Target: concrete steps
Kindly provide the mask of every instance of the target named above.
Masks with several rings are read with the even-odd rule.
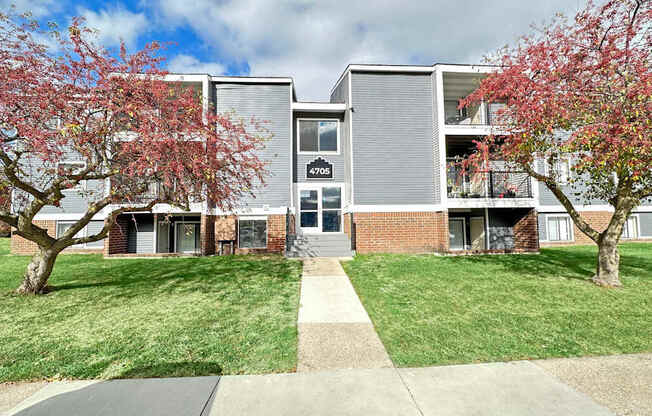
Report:
[[[354,254],[351,248],[351,244],[348,236],[343,233],[334,233],[330,234],[305,234],[296,236],[290,245],[286,253],[286,257],[350,257]]]

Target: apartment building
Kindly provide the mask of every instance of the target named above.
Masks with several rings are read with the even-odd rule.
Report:
[[[256,198],[245,199],[235,212],[222,212],[204,202],[194,203],[189,213],[161,204],[151,212],[135,212],[120,216],[106,240],[69,251],[102,252],[108,256],[136,256],[182,254],[283,253],[289,256],[349,256],[355,253],[392,252],[422,253],[437,252],[536,252],[541,245],[589,243],[545,186],[495,160],[482,172],[463,172],[456,162],[474,149],[473,140],[490,133],[495,126],[499,103],[458,110],[458,102],[475,88],[477,81],[493,69],[486,66],[438,64],[430,66],[348,65],[332,88],[329,102],[298,102],[291,77],[234,77],[191,74],[169,76],[195,87],[220,112],[233,111],[238,117],[264,119],[273,136],[260,156],[269,163],[270,174],[266,186],[256,189]],[[63,232],[71,221],[80,218],[88,203],[79,191],[70,190],[61,207],[47,207],[35,218],[54,235]],[[642,205],[629,219],[622,238],[636,240],[652,239],[652,204]],[[589,222],[600,229],[611,216],[609,205],[599,200],[587,204],[579,199],[574,202]],[[30,253],[35,246],[13,235],[12,248],[15,253]],[[102,225],[106,213],[97,215],[84,232],[95,233]],[[89,181],[86,187],[100,186]]]

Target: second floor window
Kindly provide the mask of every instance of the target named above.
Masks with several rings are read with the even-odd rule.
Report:
[[[314,153],[336,153],[339,151],[338,146],[338,120],[299,120],[298,138],[299,146],[299,152]]]

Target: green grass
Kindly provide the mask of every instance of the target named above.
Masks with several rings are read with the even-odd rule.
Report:
[[[297,316],[301,263],[274,256],[264,258],[251,256],[151,259],[104,259],[98,255],[63,255],[58,258],[50,283],[57,290],[45,296],[18,296],[11,293],[19,284],[29,257],[8,255],[8,239],[0,239],[0,382],[5,381],[53,378],[121,378],[281,372],[292,371],[297,365]]]
[[[621,278],[625,288],[613,290],[597,287],[588,281],[594,272],[596,251],[594,247],[584,246],[542,249],[540,255],[519,255],[444,257],[425,255],[371,255],[359,256],[344,265],[385,346],[396,365],[411,367],[463,363],[643,352],[652,351],[652,244],[634,244],[621,245]]]

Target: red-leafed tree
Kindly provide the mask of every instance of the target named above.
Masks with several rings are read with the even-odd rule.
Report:
[[[165,203],[188,209],[190,202],[208,200],[225,210],[233,209],[243,195],[250,194],[257,184],[264,182],[266,166],[256,155],[266,139],[266,130],[255,120],[234,120],[228,115],[216,114],[194,89],[181,82],[169,83],[161,69],[161,45],[153,42],[137,53],[127,54],[124,43],[115,55],[96,45],[93,31],[87,28],[83,20],[75,18],[65,32],[58,32],[53,26],[44,31],[28,15],[0,14],[0,187],[13,192],[13,211],[0,205],[0,219],[13,227],[16,234],[36,244],[38,249],[28,266],[18,292],[32,294],[45,292],[57,255],[67,247],[101,240],[107,236],[118,215],[131,210],[151,210],[156,204]],[[61,206],[63,199],[76,192],[89,200],[88,209],[68,230],[56,238],[35,223],[34,218],[46,206]],[[103,229],[95,235],[75,237],[97,213],[107,216]],[[81,163],[62,163],[72,159]],[[91,183],[96,186],[79,186]]]
[[[479,150],[473,157],[478,160],[494,157],[506,160],[546,185],[565,208],[577,227],[598,245],[599,251],[594,283],[609,287],[620,286],[618,244],[626,219],[636,207],[652,195],[652,10],[649,0],[611,0],[597,6],[591,2],[570,21],[559,16],[548,26],[520,39],[518,46],[505,48],[488,60],[499,68],[480,81],[478,89],[462,102],[462,107],[483,101],[506,103],[499,116],[502,126],[478,144]],[[613,208],[613,214],[605,230],[597,230],[582,217],[573,203],[579,200],[586,204],[590,201],[607,201]],[[570,179],[559,162],[570,160]]]

